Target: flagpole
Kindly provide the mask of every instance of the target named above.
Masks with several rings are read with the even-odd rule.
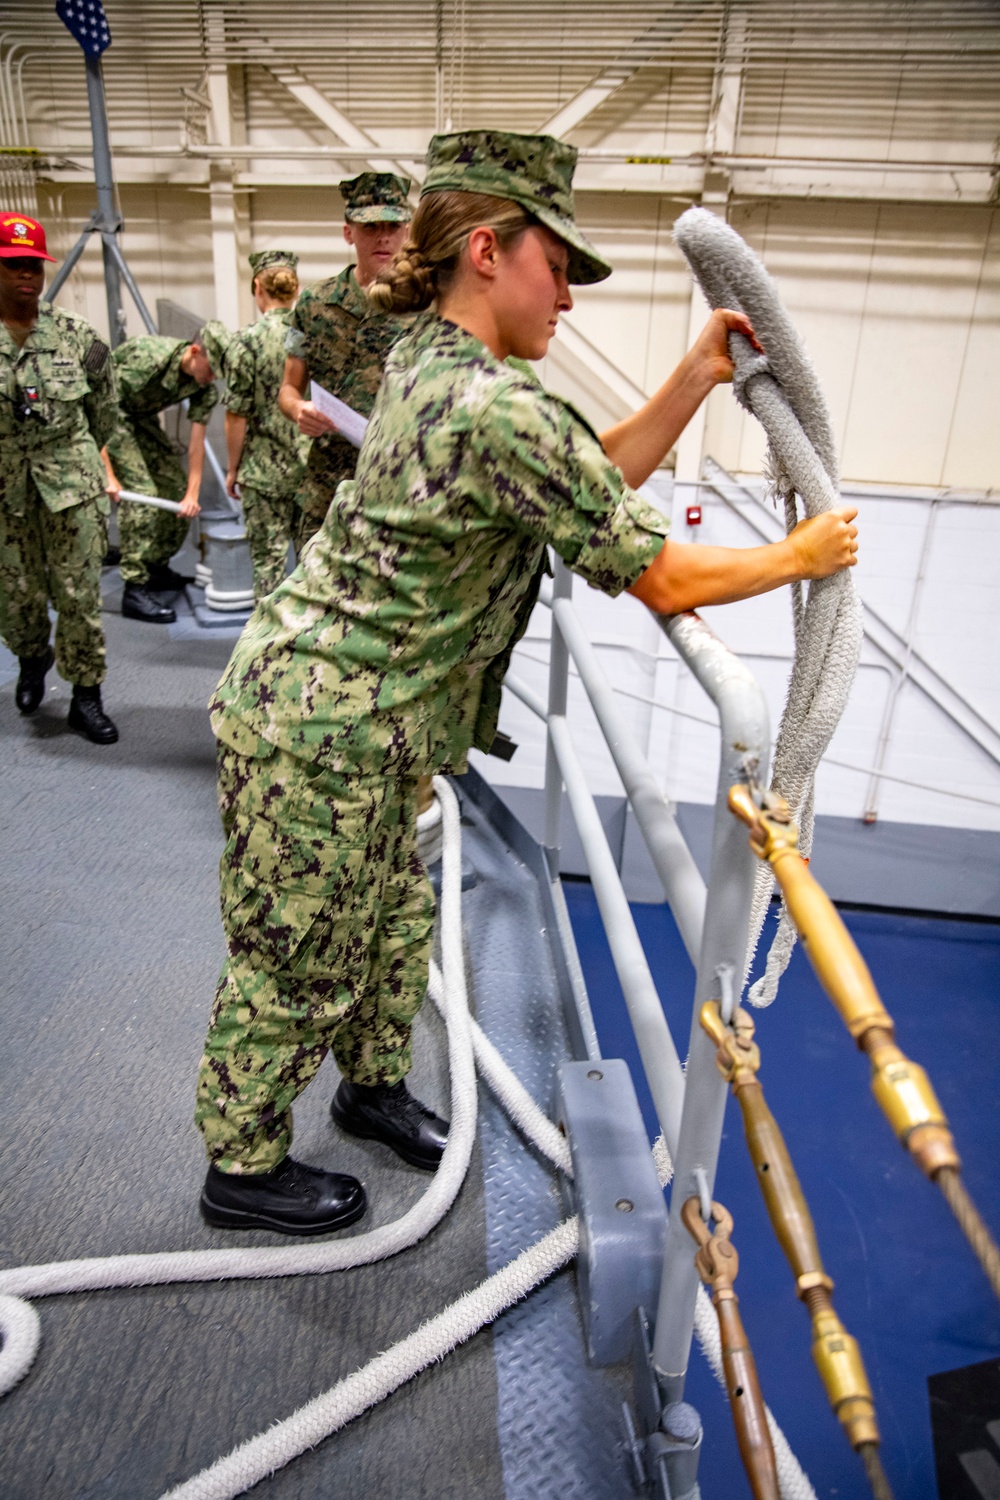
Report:
[[[87,87],[94,153],[93,157],[98,204],[97,213],[91,224],[92,229],[101,234],[110,341],[112,347],[119,345],[126,336],[117,250],[117,237],[123,225],[116,202],[101,59],[86,52]]]

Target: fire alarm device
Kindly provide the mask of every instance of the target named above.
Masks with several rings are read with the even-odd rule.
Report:
[[[702,509],[700,505],[693,505],[686,508],[686,522],[688,526],[696,526],[701,524],[702,518]]]

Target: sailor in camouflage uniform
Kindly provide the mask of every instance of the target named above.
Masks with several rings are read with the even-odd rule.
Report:
[[[280,412],[277,401],[285,366],[285,337],[298,288],[297,255],[290,251],[268,250],[249,256],[253,277],[253,293],[261,318],[235,335],[226,356],[226,432],[228,459],[227,491],[242,504],[247,539],[253,566],[255,600],[260,601],[286,578],[288,549],[295,536],[300,512],[295,498],[303,477],[310,441]]]
[[[717,312],[677,371],[640,411],[599,438],[570,405],[545,391],[523,361],[544,356],[560,313],[572,306],[568,283],[600,281],[611,270],[574,225],[571,183],[576,150],[551,138],[467,132],[433,138],[420,205],[407,246],[372,291],[393,307],[435,307],[391,351],[354,480],[344,482],[294,575],[256,608],[210,706],[218,743],[220,804],[227,841],[221,864],[221,902],[228,948],[200,1069],[196,1116],[211,1161],[201,1200],[208,1222],[225,1227],[267,1226],[288,1233],[322,1233],[354,1219],[365,1206],[357,1181],[291,1160],[291,1105],[331,1049],[343,1075],[330,1111],[348,1133],[383,1140],[410,1162],[431,1168],[440,1158],[448,1127],[407,1092],[411,1025],[426,988],[434,904],[415,841],[415,780],[420,774],[463,772],[471,745],[488,751],[495,736],[502,678],[535,603],[549,545],[579,575],[611,596],[628,589],[659,613],[756,593],[790,579],[833,571],[850,561],[853,530],[840,515],[805,523],[784,543],[744,551],[666,544],[666,518],[634,491],[661,461],[706,393],[732,374],[727,331],[753,332],[742,313]]]
[[[113,351],[118,383],[120,413],[118,425],[104,452],[109,492],[114,500],[122,488],[179,502],[180,515],[127,500],[121,501],[118,516],[121,547],[122,612],[125,617],[161,625],[175,621],[175,611],[154,596],[151,590],[178,590],[192,580],[175,573],[168,564],[186,538],[190,519],[200,512],[199,492],[204,460],[206,423],[220,396],[212,382],[222,374],[230,336],[224,325],[214,320],[206,324],[195,341],[146,334],[126,340]],[[187,475],[159,420],[160,412],[187,399],[190,428]]]
[[[58,306],[40,302],[47,251],[43,226],[24,215],[0,214],[0,637],[21,662],[15,701],[22,714],[34,713],[44,697],[46,671],[56,662],[60,675],[74,686],[68,722],[97,744],[116,742],[118,731],[103,709],[100,686],[107,670],[101,611],[101,574],[109,510],[100,451],[117,421],[115,374],[109,350],[86,321]],[[49,601],[57,612],[54,653],[50,645]]]
[[[412,320],[381,312],[369,303],[364,290],[390,263],[404,238],[411,213],[407,200],[410,180],[382,172],[366,172],[338,184],[345,203],[344,238],[356,251],[357,261],[338,275],[304,292],[291,316],[285,347],[288,357],[280,399],[282,411],[314,440],[298,501],[301,510],[296,541],[299,552],[321,525],[339,482],[354,475],[359,452],[307,398],[309,381],[314,381],[365,417],[371,414],[388,351]]]

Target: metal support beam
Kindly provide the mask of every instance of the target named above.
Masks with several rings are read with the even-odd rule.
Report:
[[[315,117],[347,146],[357,148],[359,157],[366,160],[372,170],[407,176],[419,184],[424,175],[423,166],[417,161],[401,161],[385,156],[376,142],[345,115],[297,70],[284,64],[269,61],[266,65],[273,77]]]
[[[747,25],[746,8],[742,4],[731,7],[726,16],[713,89],[712,107],[705,138],[706,158],[718,153],[731,155],[735,150],[738,136],[743,86],[743,64]],[[675,464],[674,523],[678,528],[688,506],[697,503],[697,488],[703,461],[709,402],[703,401],[678,440]],[[732,185],[731,169],[708,163],[704,171],[701,204],[722,217],[726,216]],[[695,280],[692,285],[688,317],[687,348],[693,345],[709,318],[710,308]]]
[[[240,281],[233,160],[224,158],[212,159],[210,166],[210,190],[209,195],[216,316],[232,329],[240,327],[239,285]],[[208,118],[212,144],[225,148],[233,146],[228,70],[225,63],[215,62],[210,65],[206,82],[211,108]],[[222,53],[224,42],[224,17],[214,7],[205,13],[211,51],[217,55]]]
[[[637,37],[618,58],[539,126],[539,132],[563,138],[576,129],[647,64],[664,56],[666,49],[692,18],[689,10],[683,21],[660,20]]]
[[[109,343],[116,348],[126,337],[125,317],[121,299],[121,283],[118,259],[111,248],[122,227],[122,220],[116,201],[101,62],[100,57],[87,54],[86,59],[87,89],[94,150],[94,166],[98,205],[97,213],[90,227],[101,234],[109,329]]]

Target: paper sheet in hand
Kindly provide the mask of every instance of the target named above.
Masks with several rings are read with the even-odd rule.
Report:
[[[333,421],[341,435],[358,448],[361,447],[368,424],[368,420],[316,382],[310,381],[310,400],[318,411]]]

